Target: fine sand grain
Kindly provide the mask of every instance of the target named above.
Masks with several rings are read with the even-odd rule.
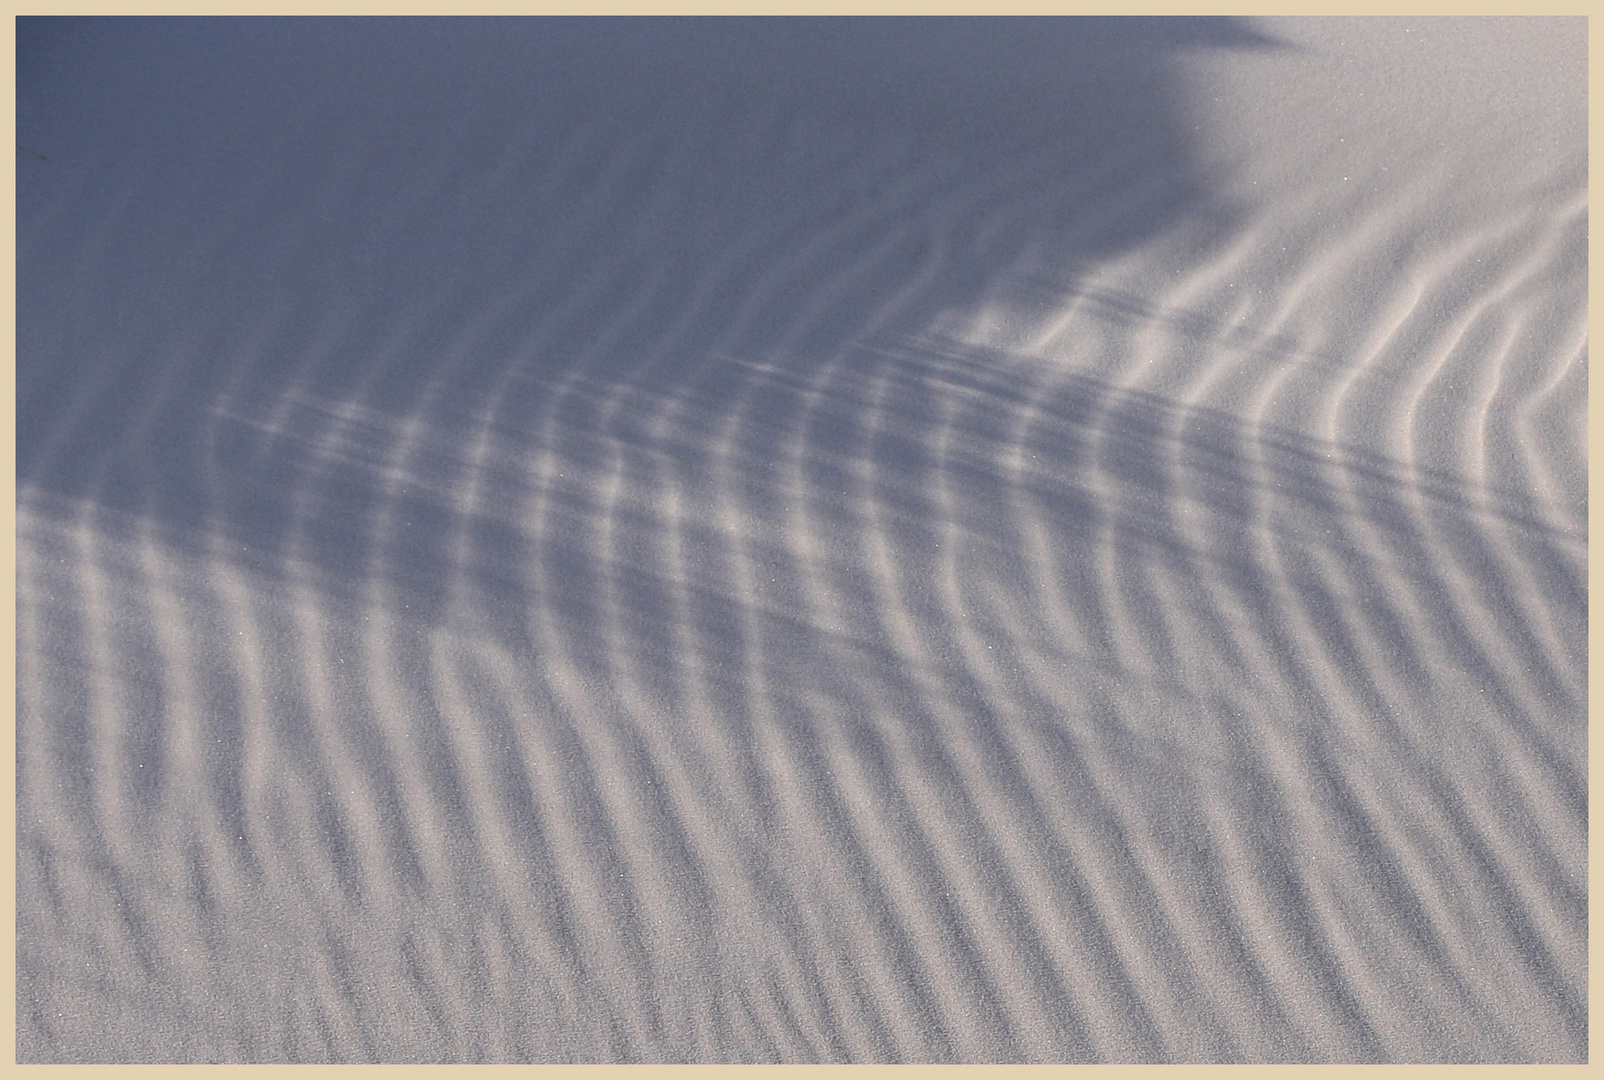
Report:
[[[22,1062],[197,1061],[1583,1061],[1587,1058],[1585,21],[1340,19],[944,23],[239,23],[21,20],[19,32],[18,260],[17,1052]]]

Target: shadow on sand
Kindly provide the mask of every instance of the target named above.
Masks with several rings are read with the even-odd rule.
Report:
[[[1518,752],[1570,818],[1585,820],[1585,778],[1549,719],[1583,706],[1575,661],[1530,625],[1535,604],[1585,642],[1585,579],[1575,537],[1453,480],[943,334],[940,321],[1046,260],[1070,297],[1078,271],[1176,230],[1230,227],[1192,160],[1179,57],[1187,49],[1273,46],[1237,19],[1038,21],[297,22],[24,20],[19,24],[19,135],[49,158],[18,169],[18,480],[24,532],[20,801],[49,798],[83,835],[91,893],[117,875],[96,830],[166,829],[179,772],[196,769],[241,881],[267,878],[262,850],[295,849],[247,804],[250,709],[265,708],[278,772],[306,774],[337,886],[304,902],[358,968],[400,947],[362,920],[370,874],[328,747],[359,763],[401,888],[424,911],[540,912],[554,944],[507,961],[520,974],[557,955],[578,1020],[540,1027],[538,1010],[484,1013],[530,1026],[496,1046],[461,1043],[432,974],[390,984],[398,1006],[351,1021],[367,1051],[237,1023],[190,1020],[180,1055],[330,1059],[428,1043],[460,1057],[944,1059],[1210,1057],[1384,1057],[1383,1041],[1300,877],[1277,745],[1315,776],[1313,803],[1349,828],[1328,847],[1374,870],[1354,904],[1407,939],[1412,961],[1454,967],[1354,794],[1358,744],[1434,794],[1444,819],[1476,835],[1419,704],[1455,670],[1480,672]],[[877,1043],[827,1033],[689,1045],[675,965],[716,982],[719,1016],[759,982],[712,947],[738,893],[777,930],[750,933],[802,971],[882,964],[887,982],[860,1002]],[[111,1052],[54,1015],[46,942],[71,939],[72,904],[47,900],[60,850],[32,825],[19,833],[19,1055],[73,1061]],[[577,842],[613,889],[587,901],[557,868],[565,839],[528,776],[496,773],[501,803],[475,809],[460,715],[512,761],[558,760]],[[769,850],[791,826],[775,759],[808,791],[844,915],[813,941],[804,872]],[[1216,855],[1224,819],[1265,845],[1254,856],[1287,956],[1254,954]],[[885,835],[912,851],[968,851],[1016,953],[986,961],[985,922],[953,895],[936,854],[897,886],[884,858]],[[195,765],[171,760],[177,684],[162,661],[173,611],[219,635],[189,659]],[[1322,1045],[1294,1009],[1227,1031],[1224,984],[1272,1002],[1280,969],[1300,971],[1332,1036]],[[1240,333],[1106,291],[1091,301],[1122,333],[1165,325],[1208,348],[1244,348]],[[1521,924],[1530,978],[1551,990],[1557,1022],[1585,1042],[1585,1016],[1540,928]],[[392,676],[401,716],[352,675],[350,696],[314,700],[305,672],[366,654]],[[532,887],[514,897],[474,857],[499,813]],[[617,786],[664,793],[632,848],[615,834]],[[251,581],[260,663],[238,655],[226,592]],[[1128,867],[1150,824],[1166,864],[1193,875],[1169,893]],[[442,635],[460,642],[469,709],[434,684]],[[117,753],[98,756],[107,730],[78,681],[116,688]],[[721,884],[698,839],[723,828],[743,878]],[[1164,1019],[1141,971],[1172,972],[1185,1023]],[[136,822],[100,822],[89,807],[125,784]],[[425,870],[434,847],[449,851],[450,881],[485,890],[468,904]],[[1142,922],[1147,969],[1116,944],[1128,913]],[[246,669],[279,672],[267,705],[247,701]],[[245,1008],[246,974],[194,991]],[[847,1006],[787,999],[774,1024]],[[1193,939],[1222,944],[1217,969],[1192,968]],[[678,919],[688,942],[665,945],[646,928]],[[1009,856],[1000,804],[1031,854]],[[930,955],[960,971],[953,1006]],[[128,987],[176,978],[155,960]],[[149,887],[149,911],[189,887]],[[1230,805],[1205,814],[1214,775]],[[1248,342],[1296,358],[1296,341]],[[1585,924],[1585,894],[1561,898]],[[1495,661],[1490,637],[1520,646]]]

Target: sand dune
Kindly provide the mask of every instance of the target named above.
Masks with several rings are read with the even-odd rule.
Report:
[[[1587,1058],[1585,22],[1541,19],[848,24],[276,25],[24,21],[19,30],[19,137],[46,155],[18,166],[18,1059],[24,1061],[1582,1061]]]

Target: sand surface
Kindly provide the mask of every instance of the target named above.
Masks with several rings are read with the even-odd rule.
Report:
[[[1585,23],[1580,20],[1273,20],[1023,24],[117,24],[22,21],[19,36],[17,1055],[25,1061],[1584,1061],[1587,1053]]]

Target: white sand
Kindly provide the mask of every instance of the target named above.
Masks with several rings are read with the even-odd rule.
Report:
[[[1585,24],[1579,20],[1361,20],[968,26],[267,27],[24,25],[19,33],[19,266],[18,1056],[43,1061],[1585,1061],[1587,1044]]]

